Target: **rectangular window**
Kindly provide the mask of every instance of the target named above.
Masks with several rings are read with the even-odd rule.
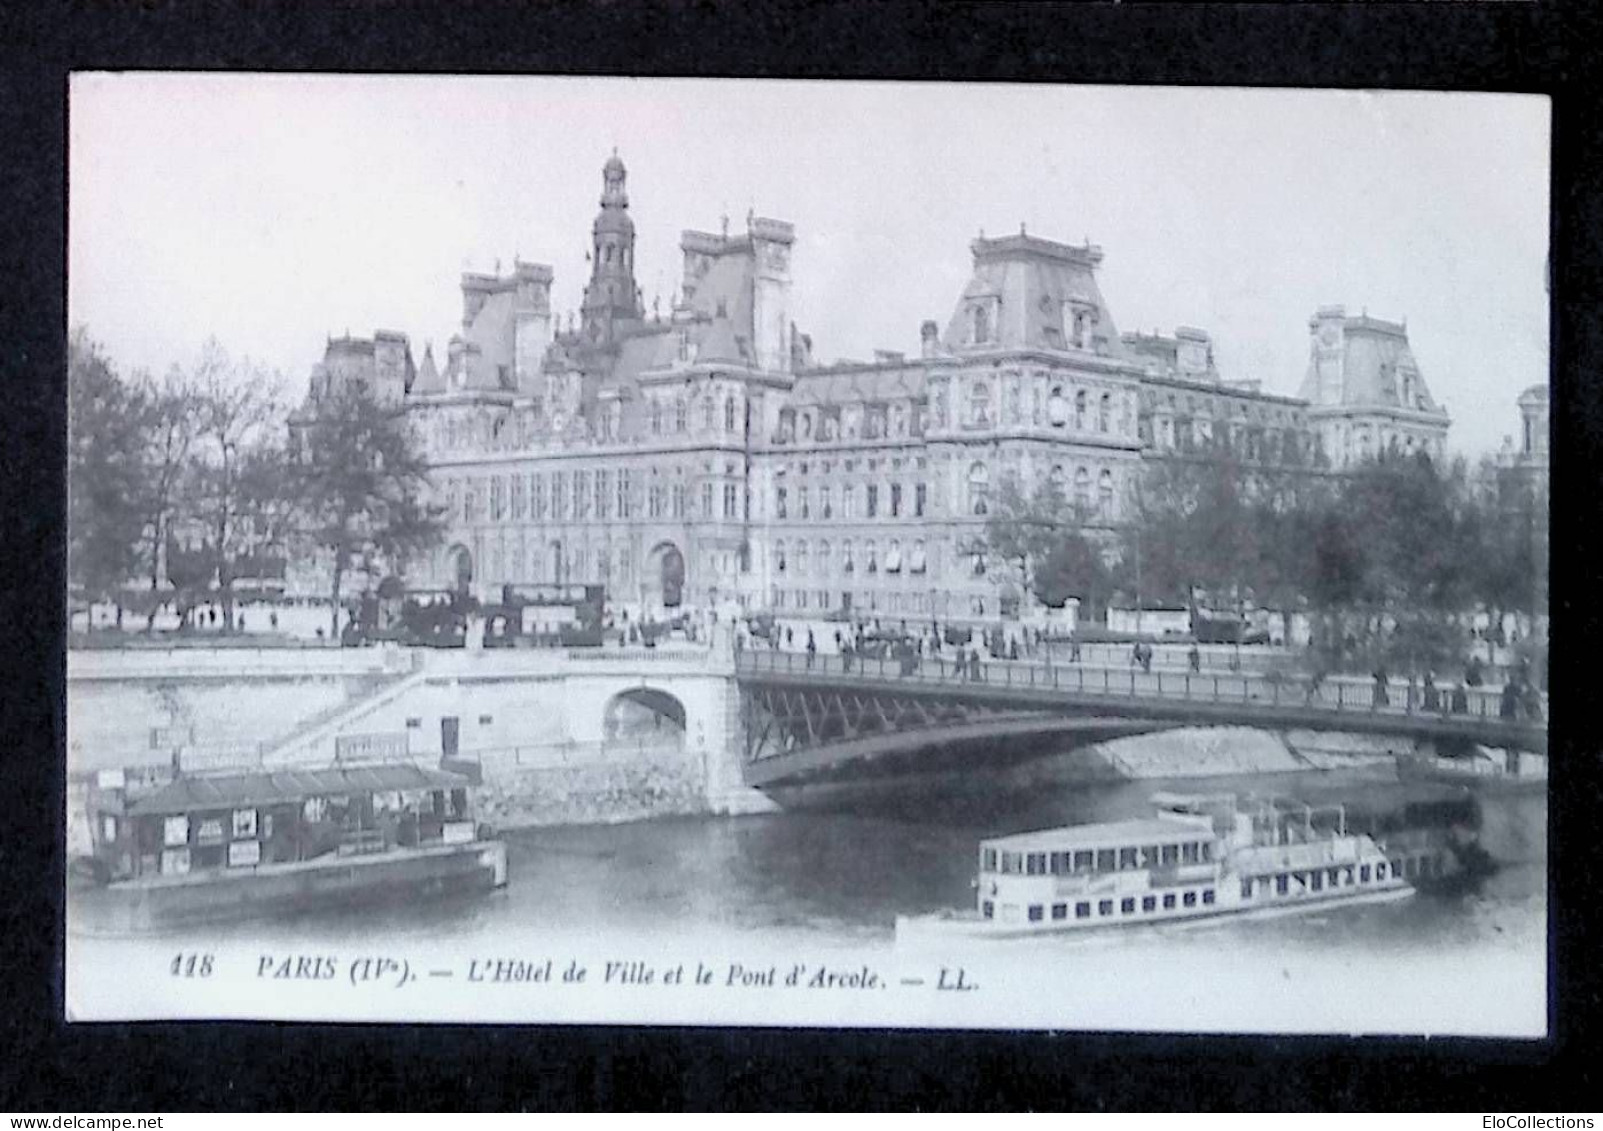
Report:
[[[1028,906],[1027,913],[1029,922],[1040,922],[1043,918],[1043,905],[1033,904]]]
[[[241,840],[229,843],[227,855],[227,864],[232,867],[247,866],[254,866],[260,863],[261,855],[261,846],[258,840]]]
[[[709,519],[716,517],[714,511],[714,495],[713,484],[709,481],[702,484],[701,495],[701,509],[702,517]]]
[[[1134,913],[1136,905],[1136,900],[1132,897],[1126,897],[1121,900],[1120,910],[1122,914],[1130,914]]]
[[[1344,886],[1353,886],[1354,882],[1354,868],[1348,865],[1344,870]]]
[[[915,513],[915,517],[922,517],[925,515],[927,502],[927,485],[921,482],[915,485],[915,497],[914,501]]]
[[[1249,878],[1245,878],[1241,880],[1241,898],[1244,900],[1253,898],[1253,880]]]
[[[1143,912],[1152,912],[1156,910],[1157,904],[1156,896],[1142,896],[1141,906]]]
[[[1332,888],[1340,887],[1340,869],[1332,868],[1328,872],[1328,885]]]
[[[997,851],[993,848],[985,848],[982,853],[982,857],[981,870],[987,872],[995,872],[997,869]]]
[[[1214,905],[1215,901],[1215,893],[1214,889],[1209,888],[1203,890],[1202,897],[1202,903],[1205,905]]]
[[[1323,888],[1323,873],[1317,870],[1310,872],[1308,879],[1308,885],[1312,891],[1321,891]]]
[[[580,470],[574,473],[574,505],[575,517],[580,519],[588,517],[590,510],[591,497],[590,493],[591,489],[589,471]]]
[[[900,483],[890,485],[890,513],[892,517],[899,517],[901,513],[903,489]]]
[[[1046,865],[1045,854],[1039,853],[1031,853],[1026,856],[1026,875],[1040,875],[1046,873]]]
[[[553,518],[561,520],[568,518],[568,480],[567,473],[559,471],[555,473],[553,481],[552,506]]]
[[[1087,850],[1081,850],[1073,853],[1073,866],[1075,871],[1084,871],[1089,870],[1093,867],[1094,859],[1094,852]]]
[[[850,485],[842,487],[842,499],[843,517],[849,519],[855,518],[857,510],[857,496],[855,487]]]
[[[829,487],[825,486],[819,488],[819,504],[821,516],[825,521],[833,517],[832,500],[832,493]]]
[[[1198,845],[1192,841],[1181,845],[1181,858],[1183,863],[1196,863],[1198,860]]]
[[[1138,856],[1137,849],[1133,848],[1123,848],[1119,850],[1119,869],[1133,869],[1138,867]]]
[[[531,517],[538,520],[546,519],[548,512],[547,490],[545,475],[530,475],[531,506]]]
[[[787,488],[781,486],[776,489],[776,517],[780,519],[787,519]]]
[[[165,818],[163,824],[163,843],[166,848],[178,847],[187,845],[189,837],[189,820],[187,815],[179,815]]]
[[[878,484],[870,484],[867,486],[866,505],[866,516],[871,518],[877,516],[878,504]]]
[[[1108,899],[1098,901],[1098,912],[1099,916],[1107,916],[1113,914],[1113,900]]]
[[[1375,877],[1377,881],[1386,879],[1388,872],[1386,863],[1380,863],[1375,866]]]
[[[603,470],[596,470],[594,478],[594,511],[597,519],[605,519],[609,517],[612,497],[612,489],[610,472]]]
[[[627,470],[620,469],[617,474],[616,493],[616,515],[621,519],[630,518],[632,509],[631,496],[632,485],[631,473]]]
[[[1183,905],[1188,908],[1196,906],[1197,900],[1197,893],[1194,891],[1187,891],[1183,893]]]
[[[1359,879],[1361,883],[1369,883],[1371,880],[1371,866],[1366,864],[1360,866],[1359,873]]]
[[[799,487],[797,491],[798,517],[804,520],[810,518],[809,493],[807,487]]]
[[[405,725],[407,729],[421,729],[421,717],[408,717],[405,721]]]
[[[1067,918],[1067,913],[1068,907],[1066,903],[1056,903],[1052,905],[1052,911],[1051,916],[1053,920],[1063,920]]]
[[[1076,902],[1075,909],[1075,915],[1076,919],[1082,919],[1089,918],[1091,913],[1090,902]]]
[[[1275,878],[1275,890],[1278,895],[1287,895],[1289,891],[1289,877],[1285,874],[1278,874]]]
[[[1163,895],[1163,908],[1166,910],[1174,909],[1176,905],[1176,896],[1172,893]]]
[[[1178,863],[1179,857],[1178,845],[1164,845],[1161,849],[1161,861],[1164,866],[1172,866]]]
[[[526,503],[525,480],[522,475],[512,475],[510,482],[510,500],[511,516],[513,520],[522,520],[526,513]]]
[[[684,518],[686,510],[686,486],[682,483],[675,483],[672,487],[671,499],[672,503],[672,516],[676,518]]]

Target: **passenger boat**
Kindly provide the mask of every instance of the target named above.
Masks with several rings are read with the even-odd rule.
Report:
[[[1369,835],[1349,832],[1343,805],[1311,806],[1282,799],[1241,799],[1236,796],[1159,793],[1152,797],[1153,818],[1065,827],[986,839],[980,843],[975,908],[897,919],[897,940],[922,937],[1000,937],[1287,912],[1405,898],[1416,890],[1410,876],[1436,875],[1449,866],[1437,851],[1404,859]]]
[[[505,886],[507,876],[506,847],[473,823],[468,776],[403,761],[302,769],[225,769],[178,772],[147,768],[102,772],[91,780],[86,799],[92,847],[90,869],[100,888],[84,893],[77,906],[93,929],[138,931],[174,924],[292,914],[318,907],[396,898],[408,899]]]

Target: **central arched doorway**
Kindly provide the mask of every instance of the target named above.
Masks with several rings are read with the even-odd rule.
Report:
[[[656,605],[663,609],[678,608],[683,602],[686,572],[685,560],[681,551],[672,542],[662,542],[651,551],[643,580],[647,608]]]

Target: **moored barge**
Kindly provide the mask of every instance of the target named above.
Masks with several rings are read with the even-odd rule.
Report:
[[[92,850],[90,870],[100,885],[78,902],[90,926],[96,930],[141,931],[189,923],[294,914],[313,909],[502,887],[507,879],[506,847],[474,823],[468,776],[402,761],[309,768],[235,769],[175,773],[135,769],[100,772],[89,784],[87,804]]]

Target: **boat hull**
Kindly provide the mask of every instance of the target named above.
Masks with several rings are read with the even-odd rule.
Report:
[[[1181,926],[1237,919],[1263,919],[1289,916],[1341,907],[1391,902],[1407,899],[1416,893],[1414,886],[1403,884],[1329,896],[1308,896],[1256,904],[1179,909],[1172,912],[1080,920],[1009,922],[981,917],[977,912],[896,917],[896,943],[942,942],[960,939],[1014,939],[1047,935],[1059,937],[1093,933],[1100,935],[1143,928]]]
[[[73,916],[92,933],[139,933],[196,924],[270,918],[288,918],[316,910],[486,891],[506,885],[507,851],[502,841],[476,841],[464,844],[394,851],[367,856],[325,857],[310,861],[262,866],[254,869],[118,882],[82,893]]]

